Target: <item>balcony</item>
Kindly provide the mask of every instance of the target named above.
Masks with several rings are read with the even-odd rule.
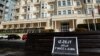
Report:
[[[52,16],[53,20],[68,20],[77,19],[75,17],[77,16],[70,14],[72,15],[58,15]]]
[[[48,13],[54,13],[54,9],[50,9],[49,8]]]
[[[82,9],[82,5],[78,5],[80,6],[75,6],[74,8],[75,10]]]
[[[49,4],[54,4],[55,2],[55,0],[49,0],[48,3]]]
[[[34,16],[35,15],[39,14],[39,10],[38,10],[34,12]]]
[[[14,12],[15,16],[19,16],[20,14],[16,12]]]
[[[19,8],[20,6],[20,4],[18,3],[16,3],[15,8]]]
[[[40,6],[40,2],[37,2],[33,5],[36,6]]]

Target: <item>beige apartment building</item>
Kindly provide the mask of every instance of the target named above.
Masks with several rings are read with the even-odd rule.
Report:
[[[4,13],[5,8],[6,0],[0,0],[0,24],[3,19]]]
[[[50,29],[54,29],[55,32],[58,32],[71,31],[75,30],[75,27],[76,29],[78,24],[95,23],[93,22],[98,23],[100,23],[100,17],[98,9],[98,5],[100,5],[100,0],[18,0],[16,3],[15,7],[14,11],[15,9],[14,15],[13,13],[14,17],[13,20],[9,21],[2,22],[3,29],[17,29],[32,28],[41,28]]]

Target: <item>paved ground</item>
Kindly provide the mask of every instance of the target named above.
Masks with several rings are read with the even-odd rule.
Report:
[[[0,49],[0,56],[24,56],[24,54],[25,54],[23,50],[19,50],[15,49],[17,50],[13,49]]]
[[[25,42],[26,41],[18,40],[0,40],[0,56],[25,56],[24,48]]]

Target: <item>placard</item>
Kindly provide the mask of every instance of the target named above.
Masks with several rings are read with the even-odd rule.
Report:
[[[53,45],[52,54],[65,55],[78,55],[78,44],[77,37],[54,37]]]

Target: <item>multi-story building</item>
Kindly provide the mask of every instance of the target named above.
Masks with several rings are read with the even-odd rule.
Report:
[[[5,8],[4,21],[9,21],[13,20],[14,16],[14,10],[16,2],[16,0],[6,0]]]
[[[98,5],[100,5],[100,0],[17,0],[15,8],[15,13],[14,13],[15,15],[12,21],[10,21],[2,22],[3,28],[4,29],[17,29],[32,28],[42,28],[40,27],[47,29],[54,29],[55,32],[67,31],[74,30],[77,26],[79,24],[85,24],[89,22],[90,23],[94,23],[94,19],[95,21],[95,23],[100,23],[100,15],[97,13],[99,13],[98,9]]]
[[[5,5],[6,1],[4,0],[0,0],[0,25],[2,20],[3,20],[4,16]]]

